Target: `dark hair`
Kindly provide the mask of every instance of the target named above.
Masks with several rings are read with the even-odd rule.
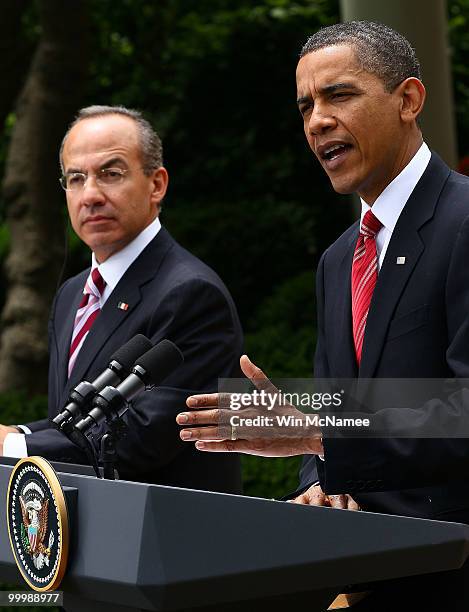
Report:
[[[131,118],[137,125],[139,133],[142,162],[142,167],[145,174],[150,175],[152,171],[163,165],[163,152],[161,139],[151,125],[142,115],[139,111],[120,106],[92,105],[79,110],[74,120],[70,125],[62,141],[60,149],[60,164],[63,172],[62,154],[66,139],[73,127],[83,120],[91,118],[100,117],[111,115],[122,115]]]
[[[354,47],[358,61],[363,69],[378,76],[383,82],[386,90],[391,93],[398,84],[407,78],[414,77],[421,79],[420,65],[414,50],[407,39],[399,33],[386,25],[380,23],[365,21],[351,21],[322,28],[308,38],[301,51],[300,57],[328,46],[344,45]]]

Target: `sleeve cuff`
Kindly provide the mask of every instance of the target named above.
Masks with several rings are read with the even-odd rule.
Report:
[[[23,458],[28,456],[27,446],[24,434],[16,433],[8,433],[5,437],[3,444],[3,455],[7,457]]]
[[[319,454],[318,456],[320,460],[324,462],[325,460],[324,452],[323,454]],[[322,437],[320,438],[321,444],[323,447],[324,448],[323,442],[323,438]]]
[[[30,434],[32,433],[30,429],[25,425],[16,425],[14,426],[21,430],[24,434]]]

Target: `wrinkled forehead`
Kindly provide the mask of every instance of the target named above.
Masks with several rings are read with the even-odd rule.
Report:
[[[140,150],[140,144],[137,126],[133,120],[127,117],[114,115],[89,118],[84,119],[76,124],[70,131],[65,140],[63,150],[63,160],[64,164],[83,162],[90,159],[100,159],[110,155],[129,157],[139,156]]]
[[[359,61],[354,47],[350,45],[343,44],[339,45],[328,46],[306,54],[298,62],[296,73],[297,90],[299,95],[305,95],[312,91],[317,91],[332,84],[340,82],[353,82],[363,78],[364,74],[372,76],[362,68]]]

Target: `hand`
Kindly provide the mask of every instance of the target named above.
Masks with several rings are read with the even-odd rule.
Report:
[[[1,425],[0,423],[0,456],[3,456],[3,445],[5,437],[10,433],[19,433],[19,429],[13,426],[9,426]]]
[[[184,426],[197,426],[181,429],[180,436],[183,441],[196,442],[196,448],[206,451],[227,452],[238,452],[255,455],[277,457],[304,454],[323,454],[321,432],[318,428],[308,424],[304,414],[291,405],[278,401],[280,393],[263,372],[244,355],[240,361],[241,368],[246,377],[260,390],[255,398],[253,393],[249,405],[245,403],[237,410],[228,408],[235,394],[219,393],[195,395],[188,398],[185,404],[195,411],[180,413],[176,419],[177,423]],[[295,426],[288,426],[277,419],[290,416]],[[259,404],[259,398],[263,392],[269,401]],[[257,418],[257,424],[252,423]],[[245,423],[250,418],[251,423]]]
[[[354,510],[360,510],[360,508],[356,501],[348,494],[328,495],[323,492],[321,487],[318,483],[310,487],[300,495],[289,501],[292,503],[319,506],[326,506],[336,508]]]

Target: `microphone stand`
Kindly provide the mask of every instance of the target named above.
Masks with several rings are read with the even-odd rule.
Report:
[[[94,470],[95,474],[97,478],[101,478],[98,462],[97,455],[93,445],[87,437],[74,430],[72,423],[68,423],[67,426],[63,427],[62,430],[69,439],[85,453],[88,459]]]
[[[107,422],[108,430],[101,438],[100,443],[100,456],[103,469],[103,479],[114,480],[119,479],[119,475],[115,465],[117,457],[116,452],[116,444],[118,440],[125,436],[128,428],[122,419],[118,416],[114,416]]]
[[[92,445],[95,453],[95,463],[98,452],[95,447],[99,445],[99,453],[104,470],[104,479],[115,480],[116,446],[117,441],[125,435],[127,428],[122,418],[129,408],[131,399],[144,390],[148,390],[159,384],[179,365],[184,361],[183,353],[169,340],[164,339],[145,353],[134,365],[131,373],[116,387],[109,385],[105,387],[94,397],[91,410],[80,421],[73,425],[73,433],[75,438],[79,438],[78,445],[82,448],[90,441],[86,433],[94,427],[103,424],[108,429],[100,439],[96,439],[96,446]],[[83,439],[86,438],[86,444]]]

